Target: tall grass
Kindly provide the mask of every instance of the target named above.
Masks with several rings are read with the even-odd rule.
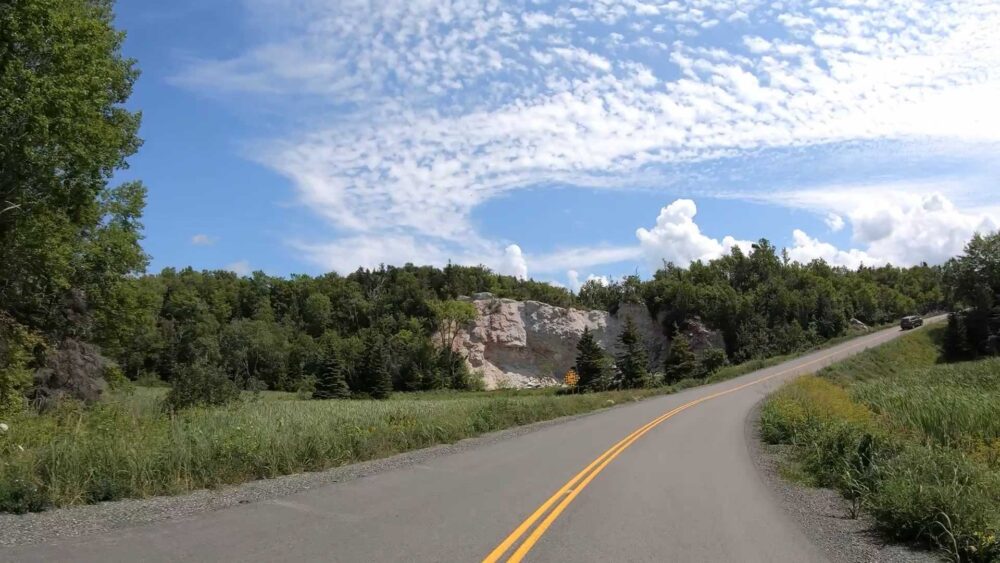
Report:
[[[806,475],[814,484],[837,488],[850,500],[855,511],[869,511],[885,535],[942,549],[958,561],[1000,561],[1000,359],[949,365],[937,364],[940,330],[928,328],[829,367],[817,377],[800,378],[770,397],[763,407],[761,417],[762,437],[772,443],[791,444],[798,472]]]
[[[477,392],[439,391],[397,394],[387,401],[351,400],[303,401],[294,393],[269,392],[246,393],[241,401],[229,406],[191,409],[170,416],[161,406],[168,388],[137,386],[131,393],[115,395],[110,401],[88,409],[70,403],[47,415],[26,414],[10,422],[10,431],[0,434],[0,511],[17,512],[41,510],[52,507],[169,494],[306,471],[315,471],[457,440],[519,425],[587,412],[614,404],[677,391],[703,384],[702,380],[688,379],[669,387],[588,394],[557,395],[555,388]],[[726,367],[708,382],[731,378],[784,361],[787,357]]]
[[[89,409],[68,405],[54,414],[27,416],[12,422],[10,430],[0,437],[0,511],[35,511],[50,507],[165,494],[325,468],[377,458],[515,426],[594,410],[621,402],[669,391],[669,388],[561,396],[548,392],[455,395],[381,401],[295,401],[276,396],[241,402],[227,407],[190,409],[171,417],[159,408],[156,398],[162,391],[140,391],[133,396]]]

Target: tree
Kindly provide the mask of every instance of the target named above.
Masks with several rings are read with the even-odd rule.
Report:
[[[341,365],[336,356],[331,355],[326,361],[322,371],[317,379],[315,389],[313,395],[313,399],[342,399],[350,397],[350,391]]]
[[[172,410],[176,410],[194,406],[216,406],[226,404],[239,398],[240,393],[239,389],[233,381],[227,377],[224,371],[216,365],[203,361],[198,361],[178,372],[165,399],[166,406]]]
[[[961,312],[954,312],[948,315],[948,320],[943,343],[943,348],[945,359],[952,362],[972,359],[975,351],[969,341],[969,337],[965,314]]]
[[[698,367],[697,359],[690,346],[690,343],[686,335],[678,330],[671,342],[670,348],[665,361],[665,368],[664,383],[669,384],[676,383],[684,379],[692,377],[696,374]]]
[[[606,355],[589,329],[586,326],[577,345],[578,354],[577,354],[575,370],[579,377],[577,387],[583,391],[599,391],[607,389],[610,383],[609,378],[609,368]]]
[[[706,378],[712,375],[727,364],[727,358],[724,351],[714,347],[704,351],[699,361],[701,377]]]
[[[108,182],[141,144],[137,134],[141,116],[124,108],[138,74],[133,61],[120,55],[124,33],[114,29],[112,7],[110,0],[21,0],[5,3],[0,11],[0,171],[0,277],[0,303],[20,324],[47,334],[86,336],[76,325],[90,320],[84,314],[71,326],[60,315],[60,299],[72,289],[87,291],[86,300],[97,307],[104,301],[99,294],[109,292],[124,274],[143,269],[147,260],[138,245],[141,212],[145,191],[138,182],[109,190]]]
[[[311,336],[317,337],[321,335],[325,329],[329,326],[332,310],[332,304],[330,298],[321,293],[314,293],[309,295],[304,304],[303,317]]]
[[[618,339],[621,351],[616,360],[616,366],[618,371],[619,381],[622,388],[629,389],[645,387],[649,384],[648,357],[640,335],[630,315],[626,320],[624,327]]]
[[[385,347],[380,336],[371,333],[365,340],[365,349],[360,368],[360,378],[362,382],[361,390],[374,399],[388,399],[392,392],[392,377],[387,362]]]
[[[437,324],[440,345],[442,349],[451,351],[458,334],[464,326],[476,319],[478,313],[476,307],[471,303],[463,301],[444,301],[431,303],[430,306]]]

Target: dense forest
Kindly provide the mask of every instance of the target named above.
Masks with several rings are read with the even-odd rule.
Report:
[[[945,309],[957,301],[972,308],[952,320],[956,354],[983,354],[995,349],[993,321],[998,287],[997,236],[975,239],[967,259],[944,266],[836,268],[822,262],[795,264],[765,239],[746,254],[737,249],[719,259],[682,268],[667,264],[645,282],[635,276],[605,285],[591,281],[576,294],[545,283],[497,275],[482,267],[391,266],[340,275],[273,277],[259,272],[245,278],[223,271],[166,270],[145,276],[149,258],[140,245],[146,188],[139,182],[111,185],[114,175],[141,146],[138,131],[141,114],[124,108],[139,73],[133,60],[121,56],[124,34],[113,27],[112,3],[107,0],[24,0],[0,7],[0,249],[0,411],[24,408],[28,398],[41,408],[66,396],[95,401],[106,382],[134,379],[160,380],[189,389],[243,388],[289,390],[320,384],[321,393],[383,396],[392,390],[477,387],[463,361],[433,339],[440,326],[467,321],[470,310],[453,299],[485,290],[508,298],[537,300],[556,305],[614,310],[623,302],[643,302],[669,333],[694,316],[723,333],[727,360],[737,362],[800,350],[844,333],[852,317],[874,326],[906,314]]]

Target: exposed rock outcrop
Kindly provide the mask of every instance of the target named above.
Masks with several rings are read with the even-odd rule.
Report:
[[[604,348],[613,353],[625,319],[631,317],[642,335],[650,355],[651,369],[660,366],[667,348],[667,340],[658,322],[651,318],[644,305],[623,304],[614,315],[605,312],[561,308],[534,301],[520,301],[497,298],[490,294],[476,294],[470,301],[477,307],[477,319],[458,334],[454,346],[467,360],[472,370],[482,374],[488,388],[519,387],[533,387],[560,384],[564,374],[575,363],[576,345],[585,327],[590,329]]]

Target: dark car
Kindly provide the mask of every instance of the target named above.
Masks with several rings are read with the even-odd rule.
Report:
[[[915,315],[910,316],[902,317],[900,325],[902,330],[912,329],[923,325],[923,321],[922,317]]]

